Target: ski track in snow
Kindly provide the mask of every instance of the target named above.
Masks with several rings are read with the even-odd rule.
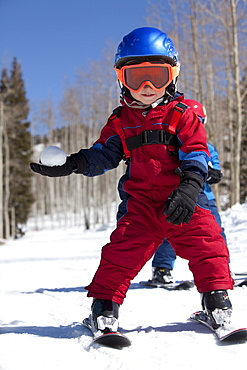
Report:
[[[81,325],[82,319],[90,313],[91,299],[87,298],[84,288],[91,280],[99,262],[101,248],[108,240],[112,227],[92,232],[76,228],[65,230],[47,230],[36,232],[30,231],[22,238],[0,246],[0,370],[44,370],[86,369],[85,365],[91,369],[128,370],[152,368],[157,370],[181,368],[191,370],[205,369],[216,370],[229,370],[235,368],[237,364],[246,364],[247,343],[230,345],[220,344],[208,329],[196,323],[188,321],[189,314],[200,309],[200,296],[195,287],[189,291],[167,291],[162,289],[142,288],[138,285],[138,281],[150,279],[151,272],[150,260],[132,283],[126,299],[120,310],[120,329],[132,340],[132,347],[121,350],[112,349],[91,344],[91,337],[89,331]],[[231,268],[233,272],[242,272],[247,270],[247,235],[247,204],[237,205],[221,214],[228,240],[231,257]],[[243,327],[247,327],[247,288],[243,287],[230,292],[235,318]],[[185,260],[177,259],[173,275],[178,280],[193,278]]]

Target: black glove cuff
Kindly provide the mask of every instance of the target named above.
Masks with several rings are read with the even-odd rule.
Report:
[[[179,169],[178,167],[175,171],[180,177],[181,178],[180,183],[191,183],[193,182],[195,186],[201,189],[202,187],[203,189],[204,182],[203,178],[198,174],[194,172],[190,171],[181,171],[180,167]]]
[[[72,164],[73,170],[74,173],[78,174],[82,174],[85,172],[86,168],[86,159],[84,155],[83,155],[80,150],[78,153],[71,154],[69,157]]]

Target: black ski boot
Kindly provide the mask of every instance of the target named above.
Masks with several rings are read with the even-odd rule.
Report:
[[[232,305],[226,290],[217,290],[204,293],[202,297],[202,305],[203,309],[206,313],[211,319],[213,324],[214,329],[220,328],[218,327],[223,326],[230,324],[232,309]]]
[[[152,281],[156,283],[168,284],[172,284],[173,282],[173,278],[171,274],[171,270],[167,269],[168,268],[158,267],[153,267],[152,270]]]
[[[94,299],[92,305],[91,310],[92,308],[92,313],[90,316],[91,324],[94,332],[99,334],[103,334],[111,332],[114,332],[118,331],[118,323],[119,309],[119,305],[116,303],[108,300],[98,299]]]

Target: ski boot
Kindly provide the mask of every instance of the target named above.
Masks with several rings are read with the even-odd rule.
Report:
[[[202,306],[204,311],[209,317],[212,322],[213,328],[217,330],[220,326],[224,326],[230,324],[232,311],[232,305],[229,298],[228,294],[226,290],[216,290],[214,291],[207,292],[202,295]]]
[[[117,332],[118,330],[119,305],[116,303],[108,300],[98,299],[94,299],[92,305],[91,310],[92,308],[92,313],[90,316],[91,325],[94,333],[96,334],[96,336],[112,332]]]
[[[161,267],[152,267],[152,281],[155,283],[168,284],[172,284],[173,282],[173,278],[171,274],[171,270]]]

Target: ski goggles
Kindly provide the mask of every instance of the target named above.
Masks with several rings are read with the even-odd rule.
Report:
[[[114,68],[117,74],[118,80],[129,89],[135,92],[139,92],[143,86],[148,85],[156,91],[160,91],[169,85],[175,77],[177,77],[179,73],[180,65],[176,66],[172,66],[166,63],[162,64],[156,63],[144,62],[139,64],[124,66],[120,69]]]

